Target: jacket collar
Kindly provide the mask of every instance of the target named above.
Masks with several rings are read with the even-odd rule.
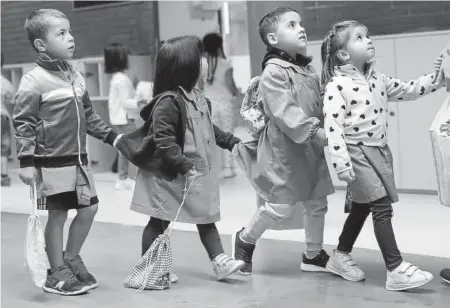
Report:
[[[306,74],[311,74],[316,72],[311,64],[309,64],[305,67],[301,67],[290,62],[280,59],[274,58],[267,60],[266,64],[275,64],[281,67],[286,68],[290,68],[297,72],[297,73]]]
[[[45,69],[52,71],[73,72],[74,62],[75,61],[69,60],[51,59],[47,54],[43,53],[39,53],[36,62],[37,64]]]
[[[351,64],[348,64],[340,66],[335,66],[335,72],[336,76],[347,76],[356,79],[360,78],[364,78],[365,79],[370,77],[374,72],[374,67],[376,62],[377,61],[373,60],[366,63],[364,72],[360,72],[356,67]]]
[[[194,89],[190,92],[188,92],[183,88],[181,86],[179,87],[178,87],[180,92],[185,99],[191,102],[195,103],[197,98],[196,96],[195,89]]]

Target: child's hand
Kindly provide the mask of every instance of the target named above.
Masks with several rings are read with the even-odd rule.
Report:
[[[440,129],[441,133],[446,133],[448,137],[449,135],[450,137],[450,118],[448,121],[441,125]]]
[[[123,134],[119,134],[115,139],[113,142],[113,147],[116,148],[117,148],[117,144],[119,141],[123,136]]]
[[[35,179],[35,174],[36,172],[35,167],[24,167],[26,168],[21,168],[19,172],[19,176],[23,183],[24,183],[31,186],[34,185]]]
[[[339,173],[338,176],[339,180],[344,181],[348,183],[350,183],[354,181],[355,179],[355,174],[353,170],[346,170],[346,171]]]
[[[450,54],[450,44],[442,51],[434,62],[435,75],[432,82],[433,84],[438,80],[440,80],[443,76],[443,70],[441,69],[442,63],[444,59],[445,56],[449,56]]]
[[[184,176],[187,178],[191,178],[195,176],[196,175],[196,171],[194,167],[193,169],[190,169]]]

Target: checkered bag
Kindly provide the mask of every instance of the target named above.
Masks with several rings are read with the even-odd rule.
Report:
[[[163,290],[171,287],[172,263],[172,251],[171,247],[170,234],[176,221],[190,189],[195,178],[195,174],[192,178],[188,187],[189,178],[186,179],[183,198],[180,207],[172,224],[168,229],[168,232],[159,236],[132,269],[124,282],[123,287],[137,289],[137,293],[144,290]]]
[[[45,239],[43,230],[41,226],[39,217],[37,214],[37,206],[36,187],[34,186],[31,190],[32,210],[28,219],[25,244],[25,266],[33,281],[37,287],[41,288],[44,284],[46,280],[47,270],[49,268],[49,264],[45,249]]]

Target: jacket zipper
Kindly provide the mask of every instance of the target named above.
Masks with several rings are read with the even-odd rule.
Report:
[[[79,102],[76,93],[74,85],[74,81],[72,79],[70,75],[67,75],[68,81],[70,82],[73,93],[75,99],[75,103],[77,112],[77,134],[78,156],[78,160],[81,167],[83,163],[81,159],[81,141],[80,136],[81,132],[80,131],[81,127],[81,123],[79,107]],[[65,76],[64,69],[63,71],[59,65],[58,66],[58,67]],[[71,74],[71,70],[69,73]]]
[[[72,80],[72,88],[75,100],[76,107],[77,111],[77,119],[78,123],[77,128],[77,134],[78,152],[78,158],[80,166],[84,165],[81,159],[81,149],[80,130],[81,122],[79,108],[79,103],[74,86]]]

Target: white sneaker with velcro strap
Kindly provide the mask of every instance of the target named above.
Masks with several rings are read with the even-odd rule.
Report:
[[[404,261],[396,268],[392,271],[387,271],[386,289],[390,291],[399,291],[416,288],[424,285],[432,281],[434,277],[430,272],[424,271],[408,262]]]
[[[332,273],[338,275],[347,280],[355,282],[365,280],[365,274],[361,269],[354,261],[351,255],[347,253],[338,252],[337,250],[333,250],[331,255],[325,268]]]

